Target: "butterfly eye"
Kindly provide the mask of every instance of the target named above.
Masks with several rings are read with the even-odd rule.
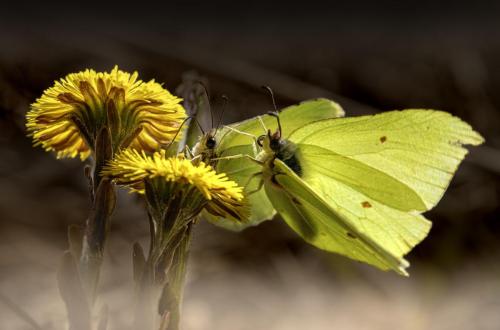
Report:
[[[270,149],[276,152],[280,150],[282,143],[282,141],[278,138],[280,137],[274,137],[270,140],[269,145]]]
[[[214,137],[209,137],[206,142],[206,144],[205,144],[208,149],[214,149],[216,145],[216,141]]]
[[[260,135],[262,136],[259,136],[257,140],[257,144],[261,147],[263,147],[263,142],[265,138],[265,135]]]

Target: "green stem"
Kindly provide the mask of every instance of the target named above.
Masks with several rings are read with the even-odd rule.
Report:
[[[166,276],[167,281],[161,296],[159,306],[159,314],[164,317],[168,314],[169,320],[167,330],[178,330],[180,321],[180,310],[182,303],[183,292],[186,273],[186,269],[192,233],[192,223],[190,223],[182,234],[179,243],[174,251],[172,260]]]
[[[87,220],[83,240],[81,257],[80,258],[80,272],[84,287],[91,306],[95,300],[100,271],[102,263],[106,239],[110,228],[110,219],[115,207],[116,199],[115,191],[113,183],[107,178],[101,175],[102,168],[112,157],[113,153],[111,140],[108,128],[104,127],[97,136],[94,150],[95,162],[92,180],[92,188],[93,194],[92,205],[89,217]]]
[[[177,195],[173,193],[166,203],[159,203],[156,194],[148,192],[149,188],[146,188],[146,195],[150,220],[150,228],[155,231],[151,236],[150,252],[142,275],[137,285],[137,291],[136,326],[146,329],[176,330],[179,328],[180,312],[188,255],[192,232],[192,228],[195,218],[191,212],[186,213],[186,202],[192,203],[186,199],[186,193]]]
[[[109,180],[101,180],[100,184],[95,193],[95,197],[89,217],[87,221],[83,239],[82,252],[80,260],[80,270],[84,286],[91,304],[92,305],[95,299],[100,270],[103,258],[105,244],[110,227],[110,218],[115,206],[115,193],[113,185]]]

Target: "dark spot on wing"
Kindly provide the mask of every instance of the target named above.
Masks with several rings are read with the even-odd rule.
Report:
[[[361,203],[362,207],[365,208],[370,208],[373,206],[367,201],[365,201]]]
[[[380,136],[380,142],[383,143],[387,141],[387,137],[386,136],[382,136],[381,138]]]
[[[347,232],[347,236],[350,238],[355,239],[358,237],[356,236],[352,233],[351,232]]]

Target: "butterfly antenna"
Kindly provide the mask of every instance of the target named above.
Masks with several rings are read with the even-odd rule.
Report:
[[[273,90],[268,86],[263,86],[260,88],[262,88],[268,92],[271,98],[274,110],[277,114],[278,110],[276,104],[276,103]]]
[[[225,95],[224,94],[220,97],[222,97],[224,103],[223,104],[222,108],[218,121],[215,132],[216,135],[217,133],[217,132],[222,122],[223,117],[226,107],[227,103],[229,102],[229,98]]]
[[[271,98],[274,109],[274,111],[267,112],[269,113],[268,114],[276,118],[277,120],[280,136],[282,136],[282,130],[280,121],[279,114],[276,104],[274,93],[270,87],[268,86],[262,86],[262,88],[266,90],[269,94]]]
[[[195,122],[200,130],[203,136],[204,134],[205,136],[205,131],[203,129],[201,125],[197,119],[198,118],[192,118]]]
[[[182,129],[184,125],[189,119],[193,119],[193,117],[188,117],[184,119],[179,127],[179,128],[172,139],[166,146],[164,149],[167,150],[175,141],[175,140]]]
[[[279,113],[277,112],[270,111],[269,113],[268,111],[268,115],[269,115],[276,118],[278,126],[278,131],[279,129],[280,138],[282,135],[282,129],[280,120],[279,115]]]
[[[209,95],[208,89],[204,82],[200,80],[198,80],[197,83],[201,85],[207,98],[209,111],[210,112],[211,122],[211,126],[213,129],[214,125],[214,119],[212,110],[210,104],[210,93]],[[201,129],[201,126],[200,127]]]

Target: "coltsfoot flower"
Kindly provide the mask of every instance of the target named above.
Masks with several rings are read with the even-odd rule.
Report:
[[[129,187],[133,191],[144,194],[148,183],[152,186],[156,194],[166,203],[174,196],[182,196],[183,203],[180,207],[184,207],[192,213],[198,213],[204,208],[209,212],[215,215],[239,221],[245,221],[248,216],[248,212],[243,193],[243,188],[238,186],[236,182],[232,181],[223,173],[218,173],[210,166],[202,162],[195,164],[181,156],[166,157],[164,151],[156,152],[150,157],[145,153],[130,149],[126,149],[119,153],[108,165],[104,167],[103,174],[112,178],[117,184]]]
[[[97,136],[103,128],[108,128],[112,146],[114,150],[126,147],[152,152],[171,142],[186,116],[185,111],[180,102],[183,100],[173,95],[154,80],[147,82],[139,80],[137,71],[132,74],[119,70],[116,65],[111,72],[99,72],[89,69],[81,72],[69,74],[64,78],[55,82],[54,86],[46,90],[38,100],[32,104],[27,116],[27,126],[28,134],[33,137],[34,145],[41,145],[45,150],[56,152],[58,158],[79,156],[84,161],[94,150]]]

